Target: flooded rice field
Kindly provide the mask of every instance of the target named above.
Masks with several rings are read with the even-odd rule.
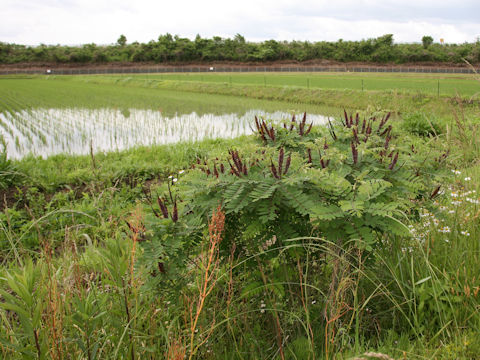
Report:
[[[30,154],[45,157],[59,153],[74,154],[88,154],[92,148],[94,152],[116,151],[144,145],[156,145],[187,141],[197,141],[209,138],[232,138],[251,133],[255,115],[276,122],[291,119],[291,113],[279,111],[267,113],[260,110],[250,110],[242,114],[233,113],[200,115],[195,112],[187,114],[178,114],[167,116],[160,111],[134,109],[122,110],[105,108],[103,109],[35,109],[5,112],[0,113],[0,134],[9,158],[18,159]],[[326,116],[309,114],[307,120],[317,125],[322,124],[327,120]]]

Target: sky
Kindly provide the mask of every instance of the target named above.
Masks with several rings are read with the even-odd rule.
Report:
[[[247,41],[282,40],[317,41],[357,40],[373,38],[386,34],[393,34],[395,43],[420,42],[424,35],[431,35],[437,43],[441,38],[447,43],[475,42],[480,36],[480,0],[300,0],[245,0],[239,1],[219,0],[17,0],[0,0],[0,42],[30,45],[49,44],[76,45],[89,43],[106,44],[115,43],[121,34],[125,34],[128,43],[135,41],[142,42],[157,40],[159,35],[169,33],[192,39],[198,34],[203,37],[219,36],[232,38],[238,33],[244,36]]]

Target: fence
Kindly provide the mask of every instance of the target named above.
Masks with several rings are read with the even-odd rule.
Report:
[[[278,67],[256,66],[240,66],[236,67],[220,66],[211,67],[209,66],[190,66],[168,67],[160,67],[141,68],[131,68],[77,69],[66,69],[32,70],[27,69],[23,70],[0,70],[0,75],[42,74],[59,75],[76,75],[99,74],[132,74],[139,73],[143,74],[150,73],[188,73],[211,72],[348,72],[391,73],[416,73],[467,74],[480,73],[480,68],[476,69],[470,68],[444,68],[422,67],[353,67],[346,66],[342,67],[324,67],[306,66],[302,67],[282,66]]]

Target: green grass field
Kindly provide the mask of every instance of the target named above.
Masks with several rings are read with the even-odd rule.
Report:
[[[478,79],[473,75],[435,74],[404,74],[352,73],[225,73],[187,73],[185,74],[155,74],[133,75],[134,78],[156,79],[167,80],[211,82],[241,85],[288,86],[327,89],[371,90],[376,91],[390,90],[394,89],[407,92],[434,95],[449,95],[472,96],[478,94]]]
[[[301,112],[335,115],[331,126],[309,126],[309,121],[274,125],[264,124],[254,135],[163,145],[144,146],[78,156],[59,154],[44,159],[32,156],[13,161],[0,151],[0,359],[233,359],[238,360],[419,359],[477,359],[480,352],[480,165],[480,111],[478,101],[469,101],[480,86],[472,77],[441,77],[445,93],[420,93],[420,83],[438,84],[438,77],[358,74],[267,74],[265,87],[263,74],[199,74],[187,75],[89,76],[0,78],[0,120],[15,122],[28,140],[40,139],[49,127],[61,128],[78,109],[85,109],[81,123],[95,116],[97,129],[105,126],[101,115],[112,116],[117,108],[124,118],[136,120],[137,113],[243,113],[249,110]],[[51,112],[60,114],[53,126],[45,120]],[[352,118],[339,120],[345,108]],[[354,88],[363,78],[365,90]],[[385,115],[391,110],[393,116],[384,124]],[[380,88],[368,91],[369,82]]]

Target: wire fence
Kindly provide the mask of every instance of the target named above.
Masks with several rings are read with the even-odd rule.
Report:
[[[237,66],[233,67],[225,66],[190,66],[166,67],[157,66],[137,68],[133,67],[111,68],[88,68],[66,69],[38,69],[34,70],[30,69],[0,70],[0,75],[44,74],[57,75],[77,75],[100,74],[135,74],[158,73],[173,73],[228,72],[298,72],[356,72],[360,73],[364,72],[371,73],[425,73],[448,74],[469,74],[480,73],[480,68],[467,68],[463,67],[453,68],[417,67],[360,67],[356,66],[352,67],[348,66],[339,67],[297,66],[280,66],[276,67],[262,66]]]

